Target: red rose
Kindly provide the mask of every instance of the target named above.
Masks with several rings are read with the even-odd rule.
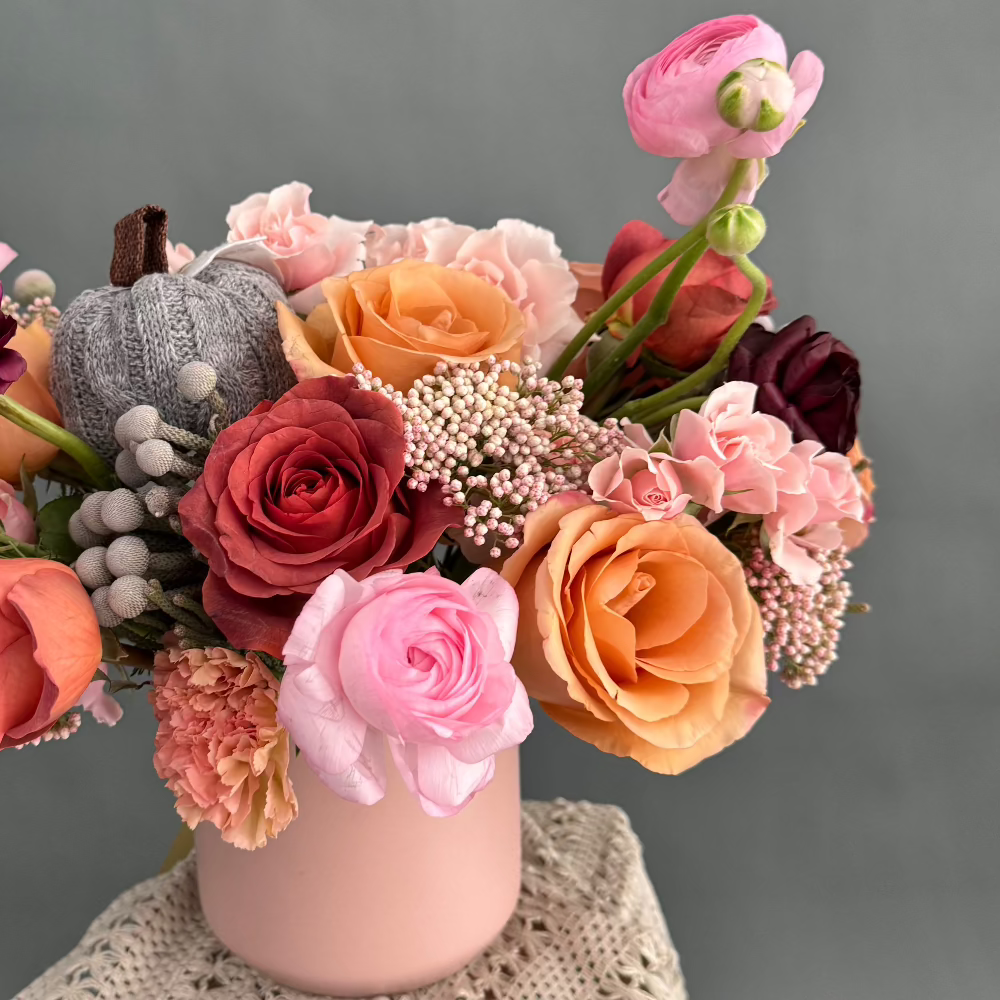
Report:
[[[206,461],[204,473],[178,507],[185,536],[208,559],[211,570],[203,588],[204,607],[234,646],[279,655],[294,621],[309,595],[336,569],[346,569],[359,580],[376,571],[405,566],[427,554],[455,519],[454,509],[444,506],[436,489],[423,493],[405,488],[403,417],[389,399],[375,392],[359,389],[353,376],[303,380],[275,403],[265,402],[220,434]]]
[[[709,359],[730,327],[744,309],[751,293],[751,283],[728,258],[709,249],[694,268],[676,297],[667,322],[651,334],[645,345],[665,362],[683,370],[690,370]],[[662,236],[658,230],[642,221],[635,220],[623,226],[608,252],[602,274],[602,293],[605,299],[617,291],[675,242]],[[620,311],[632,326],[640,320],[671,269],[673,264],[644,286]],[[768,279],[768,295],[760,312],[763,316],[778,307]]]

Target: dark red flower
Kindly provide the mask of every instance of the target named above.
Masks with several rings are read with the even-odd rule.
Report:
[[[846,454],[855,442],[861,391],[861,381],[858,358],[847,346],[827,332],[817,332],[816,321],[810,316],[803,316],[774,334],[755,324],[747,332],[730,358],[727,380],[747,381],[758,384],[757,409],[781,418],[791,429],[796,440],[819,440],[828,450]]]
[[[205,464],[204,472],[179,508],[184,534],[209,561],[210,572],[203,589],[204,606],[231,643],[278,656],[304,601],[338,568],[361,579],[376,571],[404,567],[430,552],[446,528],[456,522],[455,508],[446,507],[436,487],[423,493],[405,488],[403,417],[389,399],[375,392],[359,389],[353,376],[304,380],[274,403],[266,402],[220,434]]]
[[[0,395],[4,394],[27,370],[27,364],[23,357],[16,351],[6,346],[18,331],[18,325],[14,319],[0,312]],[[0,283],[0,299],[4,291]]]

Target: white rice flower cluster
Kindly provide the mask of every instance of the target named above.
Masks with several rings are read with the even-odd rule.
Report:
[[[490,358],[483,362],[439,363],[433,374],[422,377],[404,394],[356,365],[354,373],[360,387],[383,393],[397,404],[404,419],[410,488],[425,491],[434,483],[444,490],[443,503],[463,509],[463,535],[477,546],[490,545],[490,557],[499,559],[504,551],[518,548],[526,516],[559,493],[586,488],[587,475],[597,461],[620,452],[628,443],[616,422],[608,420],[602,425],[579,413],[584,401],[580,380],[569,377],[557,382],[539,375],[539,363],[519,364]]]

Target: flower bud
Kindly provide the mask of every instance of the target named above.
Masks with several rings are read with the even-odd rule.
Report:
[[[780,64],[762,59],[754,59],[744,63],[725,77],[717,89],[717,108],[723,120],[733,127],[760,132],[770,131],[779,126],[791,108],[795,95],[795,86],[787,72]]]
[[[31,304],[38,298],[54,298],[56,289],[54,281],[47,272],[37,269],[31,269],[23,272],[15,279],[12,291],[12,298],[22,306],[27,306]]]
[[[763,239],[766,232],[766,225],[763,215],[751,205],[743,204],[736,204],[719,209],[710,216],[707,226],[706,237],[710,247],[718,253],[727,257],[741,256],[749,253],[757,247]]]

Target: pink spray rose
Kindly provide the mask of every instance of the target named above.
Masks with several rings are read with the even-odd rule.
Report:
[[[437,217],[404,226],[377,227],[368,238],[368,266],[379,266],[401,258],[418,258],[440,265],[472,272],[502,290],[521,311],[525,320],[523,360],[541,360],[545,372],[581,327],[582,321],[574,307],[580,285],[550,231],[518,219],[503,219],[490,229],[478,230]]]
[[[324,278],[345,275],[361,268],[364,262],[365,236],[371,225],[370,221],[356,222],[333,216],[327,217],[312,211],[308,202],[313,189],[298,181],[277,187],[269,193],[256,193],[230,208],[226,218],[229,242],[264,236],[263,247],[272,255],[281,274],[283,287],[292,297],[289,304],[298,312],[307,312],[323,300],[318,285]]]
[[[17,497],[14,487],[0,478],[0,530],[13,540],[30,544],[34,544],[37,538],[34,520],[26,507]]]
[[[170,240],[166,240],[166,253],[169,273],[178,273],[196,257],[195,252],[187,245],[183,243],[173,244]]]
[[[595,465],[589,475],[589,485],[594,499],[605,503],[614,511],[621,513],[639,512],[646,521],[674,518],[683,513],[692,496],[683,489],[678,472],[668,456],[654,453],[637,447],[626,447],[619,455],[606,458]]]
[[[300,614],[283,653],[286,670],[282,680],[278,716],[316,774],[338,795],[363,805],[382,799],[386,787],[385,741],[406,784],[430,816],[449,816],[458,812],[493,779],[495,753],[522,743],[533,727],[527,696],[510,663],[517,629],[518,603],[513,589],[492,570],[482,568],[460,585],[432,571],[418,574],[384,571],[359,582],[339,569],[322,584]]]
[[[811,470],[808,457],[794,450],[791,431],[779,418],[753,410],[757,387],[749,382],[727,382],[713,391],[699,411],[684,410],[678,416],[671,443],[672,456],[682,483],[695,501],[716,512],[723,510],[762,515],[777,510],[779,490],[790,495],[805,493]]]
[[[863,527],[865,507],[860,483],[847,456],[834,452],[823,452],[820,442],[805,441],[794,444],[792,451],[800,461],[807,465],[809,473],[804,492],[779,492],[776,511],[764,516],[764,526],[773,562],[785,570],[795,584],[816,584],[822,572],[822,567],[810,554],[818,550],[830,551],[848,543],[854,526]]]
[[[691,225],[704,215],[722,192],[736,159],[762,160],[777,153],[798,127],[817,96],[823,77],[823,63],[809,50],[798,54],[787,71],[795,92],[781,125],[767,132],[744,131],[725,122],[716,107],[718,86],[728,74],[750,60],[764,59],[784,67],[788,65],[784,40],[774,29],[753,15],[733,15],[699,24],[673,41],[661,52],[640,64],[629,77],[624,90],[625,109],[634,139],[641,148],[655,155],[682,158],[669,186],[659,195],[662,205],[679,224]],[[766,173],[761,163],[753,165],[737,201],[750,202]]]

